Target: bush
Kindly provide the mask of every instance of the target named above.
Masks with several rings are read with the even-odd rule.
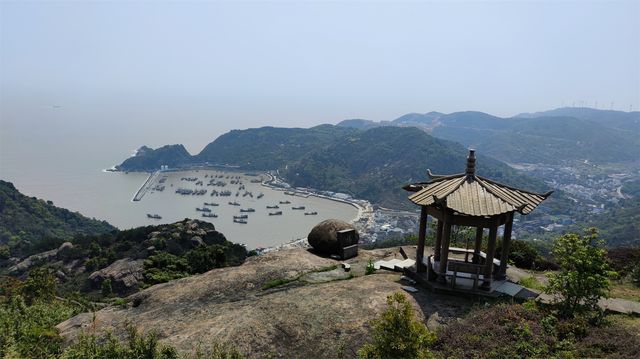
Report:
[[[359,358],[374,359],[395,359],[429,358],[433,357],[428,348],[435,340],[435,334],[429,331],[423,323],[415,319],[412,307],[403,293],[395,293],[387,298],[387,309],[380,318],[375,320],[373,324],[373,343],[364,345],[358,352]]]
[[[606,256],[609,263],[613,270],[615,270],[621,277],[625,277],[633,271],[636,266],[640,265],[640,247],[618,247],[608,249]]]
[[[516,266],[516,267],[528,269],[543,270],[554,270],[558,268],[558,265],[542,257],[536,247],[530,242],[519,240],[513,240],[510,245],[509,256],[508,260]],[[500,243],[496,249],[496,257],[499,258],[502,250],[502,244]]]
[[[534,306],[527,306],[512,304],[501,304],[493,306],[474,309],[464,320],[454,322],[445,328],[440,334],[434,347],[442,357],[450,358],[547,358],[556,353],[556,340],[553,333],[555,322],[553,318],[548,318]]]
[[[610,285],[609,278],[615,277],[615,272],[610,271],[601,242],[597,242],[597,231],[593,227],[583,236],[573,233],[566,234],[556,239],[553,248],[553,253],[560,267],[559,272],[549,274],[549,283],[545,290],[548,293],[556,296],[556,303],[563,317],[573,317],[577,314],[594,311],[598,311],[598,299],[608,296]]]
[[[113,358],[132,359],[142,358],[155,359],[178,359],[178,352],[173,348],[169,346],[159,345],[156,334],[152,332],[142,336],[135,328],[131,327],[128,330],[127,343],[121,343],[113,334],[108,334],[105,340],[100,340],[94,335],[82,334],[76,342],[64,351],[60,359],[82,359],[86,358],[99,359],[109,359]]]
[[[101,289],[102,296],[106,298],[111,296],[113,295],[112,282],[110,278],[107,278],[102,282]]]
[[[374,263],[372,259],[369,259],[369,260],[366,266],[365,271],[365,275],[367,275],[375,273],[376,269],[375,268]]]
[[[57,280],[49,268],[36,268],[30,272],[28,277],[23,286],[22,292],[27,303],[31,304],[36,301],[51,302],[55,297]]]
[[[61,301],[44,302],[39,300],[29,306],[19,294],[0,306],[0,357],[45,358],[57,356],[61,350],[62,339],[58,335],[55,325],[78,313],[81,309]]]

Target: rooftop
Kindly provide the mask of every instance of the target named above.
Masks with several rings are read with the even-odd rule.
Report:
[[[434,175],[429,171],[430,181],[426,182],[411,184],[404,187],[405,191],[416,192],[408,197],[416,205],[428,206],[442,205],[464,215],[475,216],[493,216],[516,211],[525,215],[531,212],[553,192],[541,194],[508,186],[486,178],[475,175],[475,151],[470,149],[465,173],[446,176]]]

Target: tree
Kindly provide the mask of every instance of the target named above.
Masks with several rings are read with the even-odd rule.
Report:
[[[374,321],[373,338],[373,343],[364,345],[358,352],[359,357],[363,359],[414,359],[433,358],[432,354],[428,351],[428,347],[434,342],[436,338],[435,334],[429,331],[423,323],[415,319],[411,305],[402,293],[396,293],[387,297],[387,309],[380,318]]]
[[[545,292],[556,296],[556,304],[559,308],[561,316],[572,317],[578,314],[590,311],[598,310],[598,302],[601,297],[608,297],[610,286],[609,279],[615,276],[615,272],[611,271],[605,257],[606,252],[602,246],[602,242],[597,240],[598,234],[596,228],[591,228],[586,231],[585,235],[581,236],[575,233],[568,233],[556,239],[552,252],[561,269],[557,272],[549,275],[549,283]]]

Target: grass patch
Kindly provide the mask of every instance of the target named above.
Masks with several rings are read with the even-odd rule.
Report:
[[[632,283],[628,282],[624,282],[612,281],[610,296],[613,298],[619,298],[633,301],[640,302],[640,288]]]
[[[528,288],[542,291],[545,287],[536,277],[532,276],[528,277],[526,277],[521,279],[519,283],[521,285]]]
[[[265,290],[281,286],[296,281],[301,277],[300,276],[290,279],[286,279],[280,278],[268,281],[263,285],[262,289]]]

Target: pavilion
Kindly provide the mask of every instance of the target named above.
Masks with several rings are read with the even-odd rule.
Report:
[[[491,291],[492,280],[505,280],[514,216],[515,212],[525,215],[531,212],[553,192],[540,194],[508,186],[476,175],[475,170],[475,151],[470,149],[465,173],[445,176],[434,175],[429,171],[430,181],[406,185],[403,189],[414,193],[409,196],[410,200],[421,208],[415,272],[418,276],[426,274],[426,280],[434,285],[450,284],[453,289],[457,278],[468,283],[473,282],[472,291],[478,290],[478,282],[482,282],[480,289]],[[452,226],[467,226],[476,228],[474,249],[450,247],[450,241]],[[435,218],[437,222],[434,251],[431,256],[424,258],[424,250],[428,216]],[[499,226],[504,226],[504,232],[500,259],[495,258],[497,235]],[[481,251],[484,228],[490,229],[486,252]],[[450,259],[449,253],[465,253],[465,261]],[[468,256],[472,254],[472,261],[468,261]]]

